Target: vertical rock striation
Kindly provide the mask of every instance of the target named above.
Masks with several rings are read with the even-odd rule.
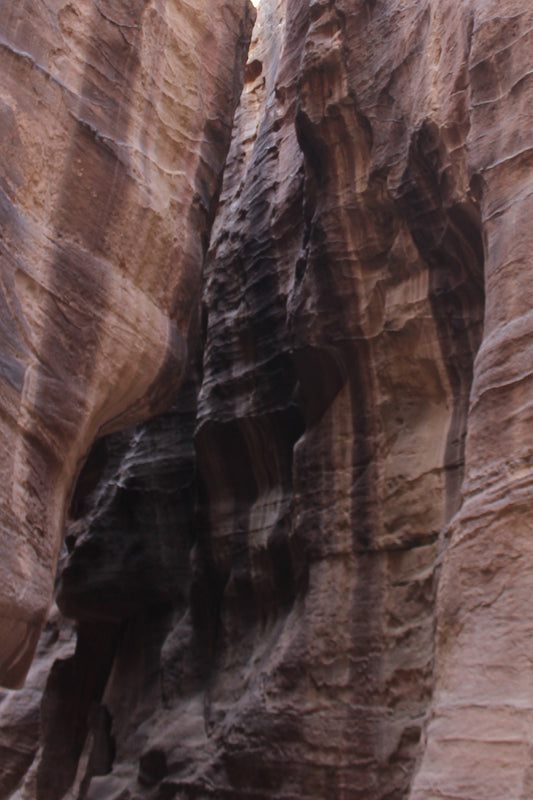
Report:
[[[219,722],[232,797],[399,798],[407,795],[433,683],[436,560],[444,544],[441,533],[459,506],[473,361],[482,338],[484,306],[483,251],[479,202],[471,187],[466,145],[469,131],[469,15],[452,18],[447,4],[289,2],[260,6],[261,32],[251,58],[211,251],[205,299],[209,319],[198,415],[197,452],[208,490],[213,558],[222,583],[220,660],[211,686],[209,714]],[[224,468],[231,442],[231,472]]]
[[[166,415],[98,442],[84,465],[70,504],[64,561],[57,593],[58,605],[78,623],[76,640],[55,619],[50,622],[28,685],[36,690],[28,705],[0,696],[0,745],[7,756],[0,796],[20,800],[169,800],[173,798],[287,800],[530,800],[533,790],[531,759],[531,566],[529,492],[531,480],[529,239],[530,171],[530,47],[533,13],[525,0],[261,0],[205,271],[201,315],[183,285],[199,272],[166,259],[165,238],[178,211],[185,242],[193,236],[199,265],[207,227],[175,201],[151,236],[147,294],[187,339],[188,370],[180,398]],[[119,176],[105,192],[116,212],[97,218],[106,243],[112,229],[144,231]],[[223,11],[192,19],[195,46],[212,55],[208,32]],[[165,378],[154,354],[158,398],[177,381],[183,366],[171,367]],[[180,301],[169,311],[158,293],[167,277]],[[160,69],[141,59],[132,84]],[[142,42],[154,60],[161,52],[142,24]],[[117,377],[102,355],[101,389]],[[105,10],[99,37],[117,20]],[[45,669],[55,636],[59,660]],[[152,121],[144,133],[157,150]],[[139,328],[148,351],[151,334]],[[58,412],[47,398],[43,413]],[[219,141],[208,125],[206,142]],[[224,16],[233,32],[238,18]],[[164,103],[155,116],[167,119]],[[34,698],[43,690],[40,713]]]
[[[0,135],[2,140],[0,172],[1,331],[0,520],[0,682],[11,687],[23,681],[50,603],[66,508],[78,472],[94,439],[165,409],[174,397],[184,370],[189,323],[199,298],[201,269],[242,78],[254,10],[243,0],[218,4],[137,0],[128,1],[0,3]]]
[[[274,787],[281,797],[296,780],[298,797],[407,797],[423,719],[429,713],[411,798],[528,798],[531,794],[529,597],[531,592],[528,502],[530,481],[528,225],[530,137],[528,119],[531,11],[527,3],[377,2],[290,2],[281,6],[283,39],[253,71],[255,93],[267,96],[260,116],[252,99],[234,145],[235,168],[216,231],[207,299],[210,319],[199,420],[199,456],[207,471],[215,558],[227,580],[221,611],[228,630],[245,609],[244,629],[270,631],[263,612],[281,575],[293,578],[290,611],[277,604],[276,645],[260,664],[260,692],[252,671],[249,692],[238,690],[240,707],[256,735],[263,769],[248,771],[242,797],[265,784],[265,770],[280,777],[280,747],[289,775]],[[229,486],[209,472],[208,443],[224,453],[223,430],[236,425],[248,488],[243,497],[241,480]],[[240,764],[239,741],[228,724],[227,760]],[[274,560],[271,542],[285,541],[289,565]],[[436,605],[434,591],[441,564],[442,572]],[[247,126],[255,119],[255,140]],[[265,744],[264,730],[276,731]],[[220,679],[220,701],[227,689]]]
[[[435,693],[422,762],[411,796],[412,800],[424,800],[429,797],[527,800],[533,793],[531,740],[532,705],[531,698],[532,563],[530,494],[532,481],[531,392],[531,315],[530,262],[531,156],[533,140],[529,118],[532,93],[530,48],[533,12],[525,1],[504,4],[475,2],[468,63],[470,83],[470,128],[467,142],[472,183],[479,200],[485,248],[486,313],[483,338],[475,364],[468,422],[463,505],[450,524],[450,544],[444,561],[438,601],[438,641],[435,676]]]

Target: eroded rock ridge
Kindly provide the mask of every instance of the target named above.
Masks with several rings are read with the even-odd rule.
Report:
[[[188,329],[187,378],[174,408],[151,422],[98,442],[81,473],[70,509],[57,604],[78,623],[76,639],[59,615],[51,618],[26,690],[37,687],[25,706],[7,695],[0,703],[0,727],[15,777],[5,798],[115,800],[190,798],[288,800],[530,800],[533,793],[531,762],[531,547],[530,540],[531,430],[530,168],[531,42],[533,12],[526,0],[261,0],[204,275],[202,305]]]
[[[95,438],[166,409],[177,392],[186,363],[188,330],[198,304],[202,265],[243,76],[253,10],[245,0],[218,4],[137,0],[127,2],[83,0],[79,2],[0,4],[0,134],[2,138],[0,197],[2,308],[1,320],[0,603],[0,681],[7,686],[22,682],[50,605],[67,504],[80,468]]]

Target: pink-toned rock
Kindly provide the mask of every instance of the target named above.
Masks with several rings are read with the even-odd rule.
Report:
[[[22,683],[49,607],[67,505],[76,477],[92,442],[99,436],[149,416],[168,406],[179,386],[186,358],[186,340],[191,314],[196,313],[202,264],[242,79],[253,13],[248,1],[201,2],[82,0],[75,2],[0,4],[0,238],[1,268],[0,581],[0,682],[11,687]]]
[[[295,2],[261,5],[264,40],[251,55],[249,88],[240,114],[213,244],[206,295],[209,320],[196,442],[210,497],[214,557],[226,587],[221,608],[227,659],[210,688],[211,717],[224,716],[221,733],[237,796],[261,789],[268,777],[280,797],[297,785],[297,797],[388,798],[526,798],[531,792],[527,735],[531,619],[526,607],[531,590],[527,505],[530,477],[528,318],[529,129],[525,111],[529,95],[529,6],[519,2],[507,10],[482,2]],[[269,646],[261,661],[261,682],[251,669],[248,685],[237,679],[236,661],[245,673],[250,651],[231,644],[245,632]],[[233,476],[220,468],[233,441]],[[289,777],[276,783],[280,748]],[[253,769],[255,748],[261,753],[261,774]],[[282,607],[292,589],[295,598],[288,614]],[[254,744],[249,753],[239,730]]]
[[[468,163],[479,198],[485,255],[486,308],[483,339],[476,360],[468,418],[463,503],[450,525],[450,544],[445,554],[437,606],[438,644],[436,653],[434,697],[425,738],[422,761],[410,796],[412,800],[427,800],[432,797],[495,800],[525,800],[533,795],[530,734],[533,712],[531,693],[533,557],[530,534],[533,522],[531,504],[533,435],[531,425],[532,345],[531,234],[530,230],[533,134],[529,118],[533,86],[531,78],[533,10],[527,2],[495,3],[473,2],[468,58],[470,126],[467,141]]]
[[[217,720],[233,798],[269,789],[272,797],[380,799],[407,797],[433,685],[436,561],[442,549],[441,533],[460,504],[468,404],[474,357],[481,340],[484,303],[480,210],[470,188],[466,157],[468,24],[443,22],[444,4],[360,3],[261,3],[259,41],[250,55],[248,84],[239,114],[212,246],[204,298],[209,315],[197,433],[198,456],[209,494],[213,557],[224,587],[220,614],[225,637],[209,693],[208,719]],[[438,46],[446,50],[447,74],[432,72]],[[221,468],[232,442],[232,473]]]
[[[533,13],[526,0],[261,0],[205,275],[201,332],[194,330],[189,391],[169,415],[108,441],[92,453],[77,488],[58,603],[81,623],[76,653],[53,667],[43,697],[45,721],[40,750],[19,794],[27,800],[62,800],[66,792],[91,800],[173,799],[183,796],[238,800],[530,800],[533,795],[531,759],[532,566],[530,492],[533,444],[531,434],[530,161],[531,36]]]

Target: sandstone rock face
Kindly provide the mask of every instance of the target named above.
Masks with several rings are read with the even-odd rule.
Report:
[[[81,474],[70,509],[57,604],[79,623],[76,642],[58,633],[58,654],[43,691],[38,734],[35,705],[0,698],[0,740],[10,764],[3,796],[26,800],[169,800],[177,798],[236,800],[530,800],[533,795],[531,759],[531,565],[529,487],[531,482],[529,253],[531,45],[533,11],[525,0],[261,0],[205,273],[202,313],[188,327],[187,375],[180,398],[166,415],[96,444]],[[41,687],[51,648],[45,632],[29,684]]]
[[[483,335],[484,299],[482,214],[466,151],[469,128],[469,19],[443,3],[290,3],[271,5],[263,25],[275,35],[265,54],[252,53],[249,74],[254,77],[243,102],[212,247],[205,300],[209,318],[197,431],[198,457],[208,487],[213,556],[224,585],[221,606],[224,656],[210,687],[210,714],[225,721],[219,730],[234,796],[370,799],[407,798],[433,686],[436,565],[445,552],[444,530],[459,507],[473,363]],[[233,472],[222,469],[231,441]]]
[[[0,581],[0,683],[13,687],[23,681],[49,606],[67,506],[76,476],[92,442],[99,436],[164,410],[174,397],[184,370],[189,322],[198,304],[201,269],[240,89],[254,10],[246,0],[207,2],[81,0],[74,2],[0,3],[0,238],[1,268]]]
[[[531,714],[531,556],[528,499],[531,480],[529,233],[530,132],[531,10],[529,3],[455,2],[289,2],[263,9],[265,29],[278,31],[266,55],[252,55],[254,82],[239,121],[221,214],[215,235],[206,294],[209,323],[198,422],[198,453],[209,491],[214,560],[226,580],[220,613],[228,642],[244,641],[236,657],[234,644],[210,691],[214,717],[234,702],[238,723],[226,713],[224,752],[242,797],[263,791],[268,796],[432,799],[529,798],[533,791],[529,737]],[[231,439],[240,468],[234,480],[221,468]],[[238,658],[248,682],[230,680],[230,669]]]

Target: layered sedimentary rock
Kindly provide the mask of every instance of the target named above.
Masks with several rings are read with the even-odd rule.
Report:
[[[248,72],[254,79],[235,142],[205,297],[209,322],[198,426],[198,453],[208,486],[215,563],[227,580],[221,606],[228,667],[220,671],[210,693],[214,717],[236,702],[220,731],[236,796],[379,798],[524,798],[531,797],[530,702],[531,556],[528,510],[531,476],[528,244],[529,240],[531,9],[526,2],[379,2],[289,3],[277,6],[283,32],[266,56],[253,56]],[[236,480],[222,470],[228,441],[238,442]],[[236,657],[249,683],[227,679]],[[236,656],[230,642],[244,639],[251,637]]]
[[[84,467],[71,504],[58,604],[79,623],[76,645],[54,618],[60,650],[44,687],[38,734],[35,706],[17,707],[12,694],[0,698],[0,738],[11,765],[5,795],[27,800],[125,800],[186,798],[250,800],[528,800],[532,797],[529,492],[531,480],[529,239],[530,169],[530,44],[533,15],[526,0],[498,4],[484,0],[261,0],[205,275],[202,312],[189,332],[188,380],[172,411],[148,424],[99,442]],[[51,658],[46,634],[30,685],[43,686],[39,665]]]
[[[533,86],[531,80],[531,44],[533,11],[526,2],[501,4],[474,3],[469,50],[470,127],[467,141],[469,169],[473,176],[472,187],[479,198],[485,255],[486,305],[483,340],[476,358],[469,411],[462,507],[450,524],[450,544],[444,559],[437,610],[438,632],[434,698],[420,770],[412,793],[412,800],[430,797],[511,798],[525,800],[533,794],[532,754],[530,736],[533,709],[531,699],[532,617],[530,599],[532,588],[531,509],[532,462],[531,395],[531,310],[533,306],[530,276],[531,157],[533,140],[529,117]]]
[[[205,300],[209,319],[197,432],[198,455],[208,489],[214,561],[225,583],[221,604],[224,656],[210,688],[210,715],[223,720],[219,732],[234,797],[406,798],[433,685],[436,564],[445,547],[442,532],[460,504],[468,405],[474,358],[482,337],[484,295],[481,214],[466,160],[469,123],[468,18],[449,19],[444,4],[293,3],[277,6],[283,32],[264,55],[253,54],[248,70],[253,79],[243,105],[212,250]],[[233,474],[223,469],[230,442],[233,448]],[[435,62],[440,47],[445,73]]]
[[[246,1],[202,2],[83,0],[72,2],[0,4],[0,226],[1,269],[0,582],[0,684],[17,685],[23,680],[49,607],[66,511],[74,481],[94,439],[168,408],[184,374],[189,323],[198,305],[201,269],[242,80],[254,9]]]

